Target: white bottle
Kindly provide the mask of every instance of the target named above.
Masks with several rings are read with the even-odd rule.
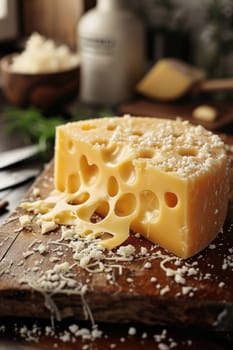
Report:
[[[144,55],[144,34],[143,27],[141,23],[134,13],[127,8],[127,0],[98,0],[96,7],[85,14],[81,19],[78,26],[78,42],[81,64],[80,99],[85,102],[100,105],[115,105],[128,99],[132,94],[137,82],[143,75],[145,62]]]

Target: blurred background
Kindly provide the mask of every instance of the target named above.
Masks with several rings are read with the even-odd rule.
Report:
[[[146,28],[146,41],[147,59],[153,61],[165,56],[177,57],[201,66],[207,70],[210,77],[233,76],[233,67],[232,63],[233,55],[233,0],[227,0],[128,0],[129,5],[141,18]],[[60,42],[66,43],[74,50],[77,46],[77,38],[76,29],[78,21],[85,12],[96,5],[96,0],[0,0],[0,49],[2,53],[12,49],[15,45],[19,45],[21,40],[35,31]]]
[[[218,130],[232,123],[233,117],[232,106],[233,88],[233,0],[91,0],[0,0],[0,59],[9,54],[23,51],[28,38],[36,32],[59,45],[65,45],[80,57],[81,76],[70,73],[74,83],[72,97],[76,96],[75,102],[67,107],[67,99],[62,106],[62,97],[69,88],[55,78],[48,90],[37,81],[40,91],[35,93],[37,100],[33,99],[21,104],[16,103],[19,93],[26,90],[24,97],[30,95],[32,89],[30,84],[23,85],[21,77],[13,76],[9,70],[4,72],[0,76],[3,94],[8,90],[5,94],[6,100],[1,99],[0,110],[7,102],[18,107],[42,106],[44,111],[44,107],[52,95],[59,103],[59,113],[65,115],[75,112],[75,117],[84,111],[80,107],[80,102],[90,107],[111,107],[111,112],[120,115],[126,113],[163,117],[174,117],[178,115],[196,122],[192,118],[193,108],[200,104],[211,104],[216,110],[210,111],[212,124],[206,123],[205,116],[201,123],[212,130]],[[137,89],[137,84],[155,64],[164,58],[178,59],[203,71],[206,79],[230,79],[231,88],[197,94],[185,94],[173,101],[156,98],[153,89],[160,89],[160,82],[164,80],[168,87],[171,79],[175,89],[184,77],[173,78],[174,67],[166,67],[161,80],[144,84],[142,89]],[[137,16],[143,30],[143,41],[135,21]],[[132,66],[137,64],[138,73],[131,71]],[[53,103],[52,114],[58,109]],[[107,17],[101,17],[107,9]],[[120,51],[111,45],[119,45]],[[131,92],[127,91],[130,80]],[[115,11],[121,9],[121,16]],[[124,63],[128,60],[130,68]],[[24,84],[27,77],[23,76]],[[193,78],[191,73],[190,84]],[[42,104],[36,103],[39,99]],[[113,43],[111,38],[115,38]]]

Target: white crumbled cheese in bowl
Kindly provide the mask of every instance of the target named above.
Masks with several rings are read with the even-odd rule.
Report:
[[[49,73],[62,71],[71,69],[79,65],[79,58],[78,54],[72,53],[68,46],[64,45],[57,46],[53,40],[47,39],[41,35],[37,33],[33,33],[29,38],[26,43],[25,50],[21,54],[14,56],[12,62],[11,67],[12,71],[19,73],[31,74],[44,73]]]

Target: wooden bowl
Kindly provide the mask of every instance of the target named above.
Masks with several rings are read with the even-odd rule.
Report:
[[[31,73],[19,73],[11,70],[11,65],[14,54],[3,57],[0,64],[3,86],[3,92],[9,102],[19,107],[35,106],[44,110],[49,110],[55,108],[64,106],[67,103],[71,101],[78,95],[80,75],[80,65],[68,70],[58,72],[33,74]]]

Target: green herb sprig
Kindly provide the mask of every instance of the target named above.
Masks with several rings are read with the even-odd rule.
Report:
[[[20,133],[24,139],[26,143],[31,143],[38,144],[39,149],[42,155],[45,156],[50,157],[54,147],[55,135],[55,130],[57,126],[65,123],[80,120],[93,118],[107,116],[111,116],[113,112],[109,109],[94,110],[89,108],[80,109],[69,114],[69,116],[59,115],[46,115],[39,109],[34,107],[30,107],[25,109],[21,109],[14,107],[10,106],[5,109],[1,117],[3,117],[6,122],[6,133],[11,134],[14,132]]]
[[[47,117],[38,109],[31,107],[27,109],[20,109],[12,107],[8,107],[4,112],[4,116],[7,121],[6,127],[6,131],[10,134],[16,131],[20,132],[27,142],[34,143],[38,144],[39,148],[42,153],[50,150],[54,143],[55,131],[56,126],[65,123],[65,119],[61,116],[57,116]]]

